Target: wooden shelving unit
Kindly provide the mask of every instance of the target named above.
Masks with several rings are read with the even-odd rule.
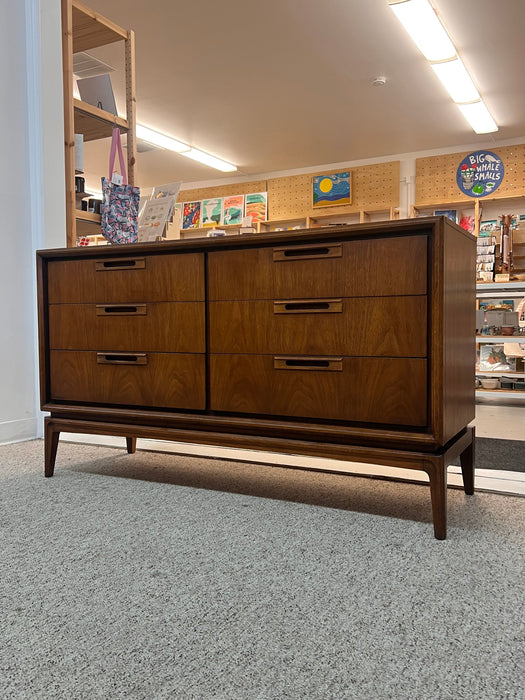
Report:
[[[75,171],[75,155],[74,150],[75,134],[82,134],[85,142],[110,137],[114,126],[118,126],[127,136],[127,171],[128,183],[133,185],[135,181],[136,147],[135,130],[135,52],[133,31],[124,29],[76,0],[62,0],[62,30],[65,156],[67,245],[73,248],[76,244],[77,235],[96,235],[100,233],[100,216],[81,211],[77,207],[74,183]],[[115,115],[73,98],[73,54],[104,46],[119,41],[124,41],[126,90],[126,113],[125,117]],[[86,226],[90,227],[90,233],[86,234]]]
[[[348,213],[316,214],[300,217],[259,222],[257,228],[257,233],[288,230],[298,230],[328,226],[342,225],[358,223],[368,223],[374,220],[395,220],[399,218],[399,209],[392,207],[387,208],[363,210]]]
[[[523,401],[525,397],[525,391],[521,388],[525,374],[521,358],[516,359],[517,366],[515,370],[510,369],[486,370],[476,369],[476,376],[480,378],[486,377],[499,379],[501,383],[501,378],[514,380],[519,383],[519,388],[498,387],[494,389],[476,388],[476,397],[481,398],[491,397],[500,400],[514,400]],[[476,295],[478,299],[498,299],[509,298],[517,300],[525,295],[525,281],[511,281],[500,283],[488,282],[476,284]],[[475,340],[478,347],[489,344],[503,345],[516,344],[525,344],[525,335],[517,332],[513,335],[477,335]]]
[[[416,218],[420,216],[428,216],[433,215],[434,210],[440,210],[455,209],[459,212],[463,212],[473,216],[475,225],[474,235],[479,236],[480,224],[483,219],[484,211],[485,207],[506,206],[512,204],[516,204],[517,208],[525,208],[525,196],[519,195],[513,195],[515,196],[474,198],[470,200],[461,200],[420,204],[411,206],[410,218]]]

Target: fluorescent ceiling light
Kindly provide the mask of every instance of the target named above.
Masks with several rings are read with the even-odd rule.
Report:
[[[387,0],[391,8],[425,57],[430,61],[440,61],[453,58],[456,54],[456,50],[435,12],[427,0]]]
[[[457,104],[458,107],[475,132],[479,134],[490,133],[498,130],[498,127],[482,100],[480,100],[469,104]]]
[[[192,147],[191,149],[180,153],[184,156],[224,172],[232,172],[237,170],[236,166],[223,160],[203,152]]]
[[[476,133],[487,133],[497,131],[498,127],[482,101],[478,91],[432,6],[428,0],[387,0],[389,5],[427,60],[453,100],[458,106]]]
[[[138,124],[136,126],[136,137],[142,140],[160,147],[164,149],[173,151],[177,153],[182,153],[190,150],[190,146],[165,135]]]
[[[434,71],[446,89],[453,101],[457,103],[465,103],[480,100],[480,96],[461,59],[455,58],[454,60],[431,64]]]
[[[237,170],[236,166],[223,160],[203,152],[177,140],[138,124],[136,126],[136,137],[146,142],[164,149],[170,150],[190,158],[204,164],[224,172],[232,172]]]

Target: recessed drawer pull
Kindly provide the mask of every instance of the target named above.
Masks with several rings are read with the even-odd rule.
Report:
[[[125,258],[123,259],[116,259],[99,262],[95,262],[95,269],[98,271],[126,270],[141,269],[145,269],[146,265],[146,261],[145,258],[131,259]]]
[[[105,353],[97,352],[97,363],[102,364],[134,365],[147,365],[147,354],[143,353]]]
[[[301,260],[308,259],[327,258],[342,257],[342,244],[338,244],[317,246],[293,246],[273,249],[273,262]]]
[[[342,299],[316,299],[313,300],[274,301],[274,314],[318,313],[339,313],[343,311]]]
[[[274,356],[274,369],[311,370],[342,371],[342,357],[301,357],[291,356],[287,357],[279,356]]]
[[[140,304],[136,305],[96,305],[96,316],[111,316],[134,315],[147,315],[147,308],[146,304]]]

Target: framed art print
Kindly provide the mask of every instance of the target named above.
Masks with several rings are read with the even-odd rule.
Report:
[[[318,208],[339,205],[348,205],[352,203],[351,171],[345,171],[331,174],[315,175],[312,182],[313,208]]]

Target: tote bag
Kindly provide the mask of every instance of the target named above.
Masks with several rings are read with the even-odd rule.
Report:
[[[105,239],[110,243],[115,244],[136,243],[138,239],[138,214],[140,195],[140,189],[127,184],[127,177],[121,142],[120,129],[113,128],[109,165],[109,178],[102,177],[101,231]],[[123,185],[116,185],[112,180],[114,171],[115,157],[118,152]]]

